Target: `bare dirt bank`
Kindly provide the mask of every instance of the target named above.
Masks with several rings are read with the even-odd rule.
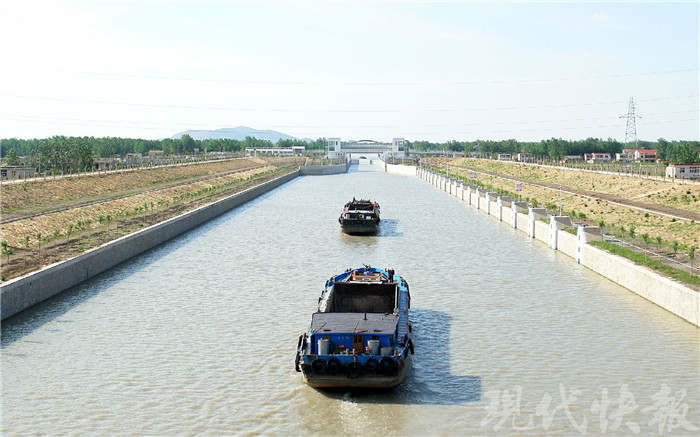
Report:
[[[198,207],[296,170],[301,161],[294,158],[279,158],[273,159],[246,158],[234,160],[116,174],[41,181],[2,187],[3,209],[13,207],[11,212],[3,211],[2,221],[9,215],[20,219],[0,225],[4,245],[0,271],[3,281],[29,273],[50,264],[70,258],[87,250]],[[22,219],[38,211],[53,211],[46,214]]]

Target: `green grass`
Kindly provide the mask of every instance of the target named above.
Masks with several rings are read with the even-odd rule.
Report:
[[[577,236],[578,232],[577,229],[566,226],[564,226],[560,229],[571,234],[575,236]]]
[[[672,267],[658,260],[652,259],[644,255],[618,245],[604,241],[598,241],[590,243],[617,255],[622,256],[637,263],[658,271],[667,276],[675,279],[687,284],[696,285],[700,285],[700,276],[692,274],[680,269]]]

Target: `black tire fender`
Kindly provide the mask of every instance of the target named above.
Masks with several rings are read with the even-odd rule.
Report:
[[[362,365],[359,363],[355,361],[354,361],[347,364],[346,369],[348,378],[355,378],[359,377],[362,369]]]
[[[332,357],[330,358],[329,358],[326,364],[326,372],[331,375],[337,375],[340,371],[342,368],[342,364],[337,358],[333,357]]]
[[[378,372],[385,376],[390,376],[395,372],[396,368],[396,363],[389,357],[384,357],[379,361],[379,365]]]
[[[315,374],[320,375],[326,372],[327,364],[326,366],[326,361],[320,358],[317,358],[313,360],[311,364],[311,368],[314,373]]]
[[[369,358],[365,363],[363,369],[365,373],[370,374],[376,374],[379,364],[377,360],[373,358]]]

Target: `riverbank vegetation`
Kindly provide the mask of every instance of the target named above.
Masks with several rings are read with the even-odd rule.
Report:
[[[559,161],[568,156],[577,156],[581,157],[586,153],[610,153],[612,157],[630,147],[614,139],[589,138],[581,140],[566,140],[559,138],[552,138],[534,142],[524,142],[511,139],[498,141],[488,140],[458,141],[453,140],[443,143],[433,143],[425,141],[417,141],[409,143],[411,149],[425,152],[436,151],[464,152],[464,156],[474,156],[484,158],[494,158],[499,154],[511,154],[524,153],[532,155],[532,161],[540,161],[544,160]],[[691,163],[698,162],[699,141],[668,141],[661,138],[656,141],[639,141],[634,149],[656,149],[658,160],[675,163]]]
[[[691,273],[682,269],[676,268],[647,255],[613,243],[605,241],[598,241],[590,243],[616,255],[624,257],[638,264],[646,266],[659,272],[664,275],[672,278],[691,286],[700,287],[700,276]],[[695,249],[692,249],[693,259]]]
[[[648,251],[650,257],[662,258],[682,269],[694,262],[694,252],[700,245],[700,185],[604,173],[477,159],[449,158],[430,158],[422,161],[426,166],[435,171],[494,192],[527,202],[532,206],[546,208],[549,214],[570,216],[575,225],[600,226],[604,233],[635,252]]]
[[[62,179],[52,179],[13,184],[4,184],[0,188],[3,200],[3,222],[0,226],[2,237],[2,264],[0,274],[3,281],[37,270],[46,265],[73,257],[88,250],[141,229],[296,170],[303,162],[303,158],[244,158],[231,160],[149,170],[143,169],[105,175],[92,175]]]
[[[150,151],[157,151],[167,156],[194,155],[198,153],[205,154],[215,152],[245,152],[245,148],[262,148],[303,146],[308,150],[324,150],[326,141],[320,138],[315,141],[289,140],[280,139],[275,145],[268,140],[262,140],[248,136],[244,140],[228,139],[224,138],[196,140],[187,134],[177,139],[169,138],[153,140],[107,137],[77,137],[55,136],[50,138],[25,140],[13,138],[9,139],[0,139],[0,152],[3,165],[26,165],[34,168],[38,171],[63,174],[93,169],[93,158],[125,157],[131,154],[148,155]]]

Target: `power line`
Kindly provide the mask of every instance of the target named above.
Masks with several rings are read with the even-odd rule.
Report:
[[[548,128],[519,129],[491,130],[454,131],[440,130],[435,131],[403,132],[402,135],[432,135],[483,134],[504,133],[538,132],[571,131],[569,130],[584,129],[616,128],[620,125],[615,124],[611,125],[581,126],[556,127]],[[22,122],[68,125],[86,126],[90,127],[121,128],[167,132],[172,132],[183,129],[183,127],[161,127],[139,126],[132,126],[125,124],[110,124],[88,123],[77,121],[46,120],[42,121],[22,119],[4,116],[0,116],[0,119]],[[650,122],[646,124],[666,124],[697,121],[696,117],[691,119],[679,119],[668,121]],[[329,129],[365,128],[372,129],[381,128],[378,126],[328,126]],[[300,136],[309,135],[317,135],[317,132],[307,131],[291,131],[286,133],[290,135],[296,135]],[[240,133],[258,133],[252,130],[247,132],[244,131]],[[385,126],[383,128],[397,129],[393,126]],[[278,126],[271,126],[270,129],[276,129],[281,128]],[[414,125],[410,127],[431,127],[429,126],[418,126]]]
[[[462,126],[481,126],[504,125],[531,124],[556,123],[566,123],[584,121],[616,119],[617,115],[598,117],[559,119],[504,121],[437,124],[426,124],[422,125],[410,124],[383,124],[361,125],[356,124],[346,125],[332,124],[310,125],[301,124],[285,125],[270,125],[269,129],[300,128],[403,128],[428,127],[440,128]],[[88,123],[126,123],[131,126],[144,125],[169,127],[178,126],[179,128],[188,127],[193,130],[202,129],[219,129],[222,124],[193,124],[189,122],[149,122],[129,120],[113,120],[59,117],[18,114],[0,114],[0,119],[19,121],[35,122],[54,121]],[[700,108],[691,110],[655,113],[647,114],[647,117],[662,115],[670,115],[700,112]]]
[[[107,101],[38,96],[2,93],[2,97],[48,101],[123,106],[132,106],[158,108],[229,111],[254,112],[310,113],[382,113],[443,112],[454,112],[489,111],[496,110],[520,110],[592,106],[615,105],[625,102],[623,100],[603,102],[524,106],[499,107],[487,108],[467,108],[447,109],[443,108],[433,109],[360,109],[356,110],[338,109],[301,109],[279,108],[243,108],[208,106],[174,105]],[[656,98],[652,100],[666,100],[692,98],[697,98],[699,95],[688,95],[685,96]]]
[[[585,80],[616,79],[644,76],[667,75],[700,71],[700,69],[696,68],[646,72],[626,73],[607,75],[549,78],[519,79],[496,79],[457,81],[429,82],[338,82],[306,81],[242,80],[220,79],[135,74],[104,72],[52,69],[37,67],[30,67],[0,65],[0,68],[50,72],[55,73],[110,77],[116,77],[134,79],[159,80],[216,83],[251,85],[313,86],[447,86],[456,86],[490,84],[539,83]]]

